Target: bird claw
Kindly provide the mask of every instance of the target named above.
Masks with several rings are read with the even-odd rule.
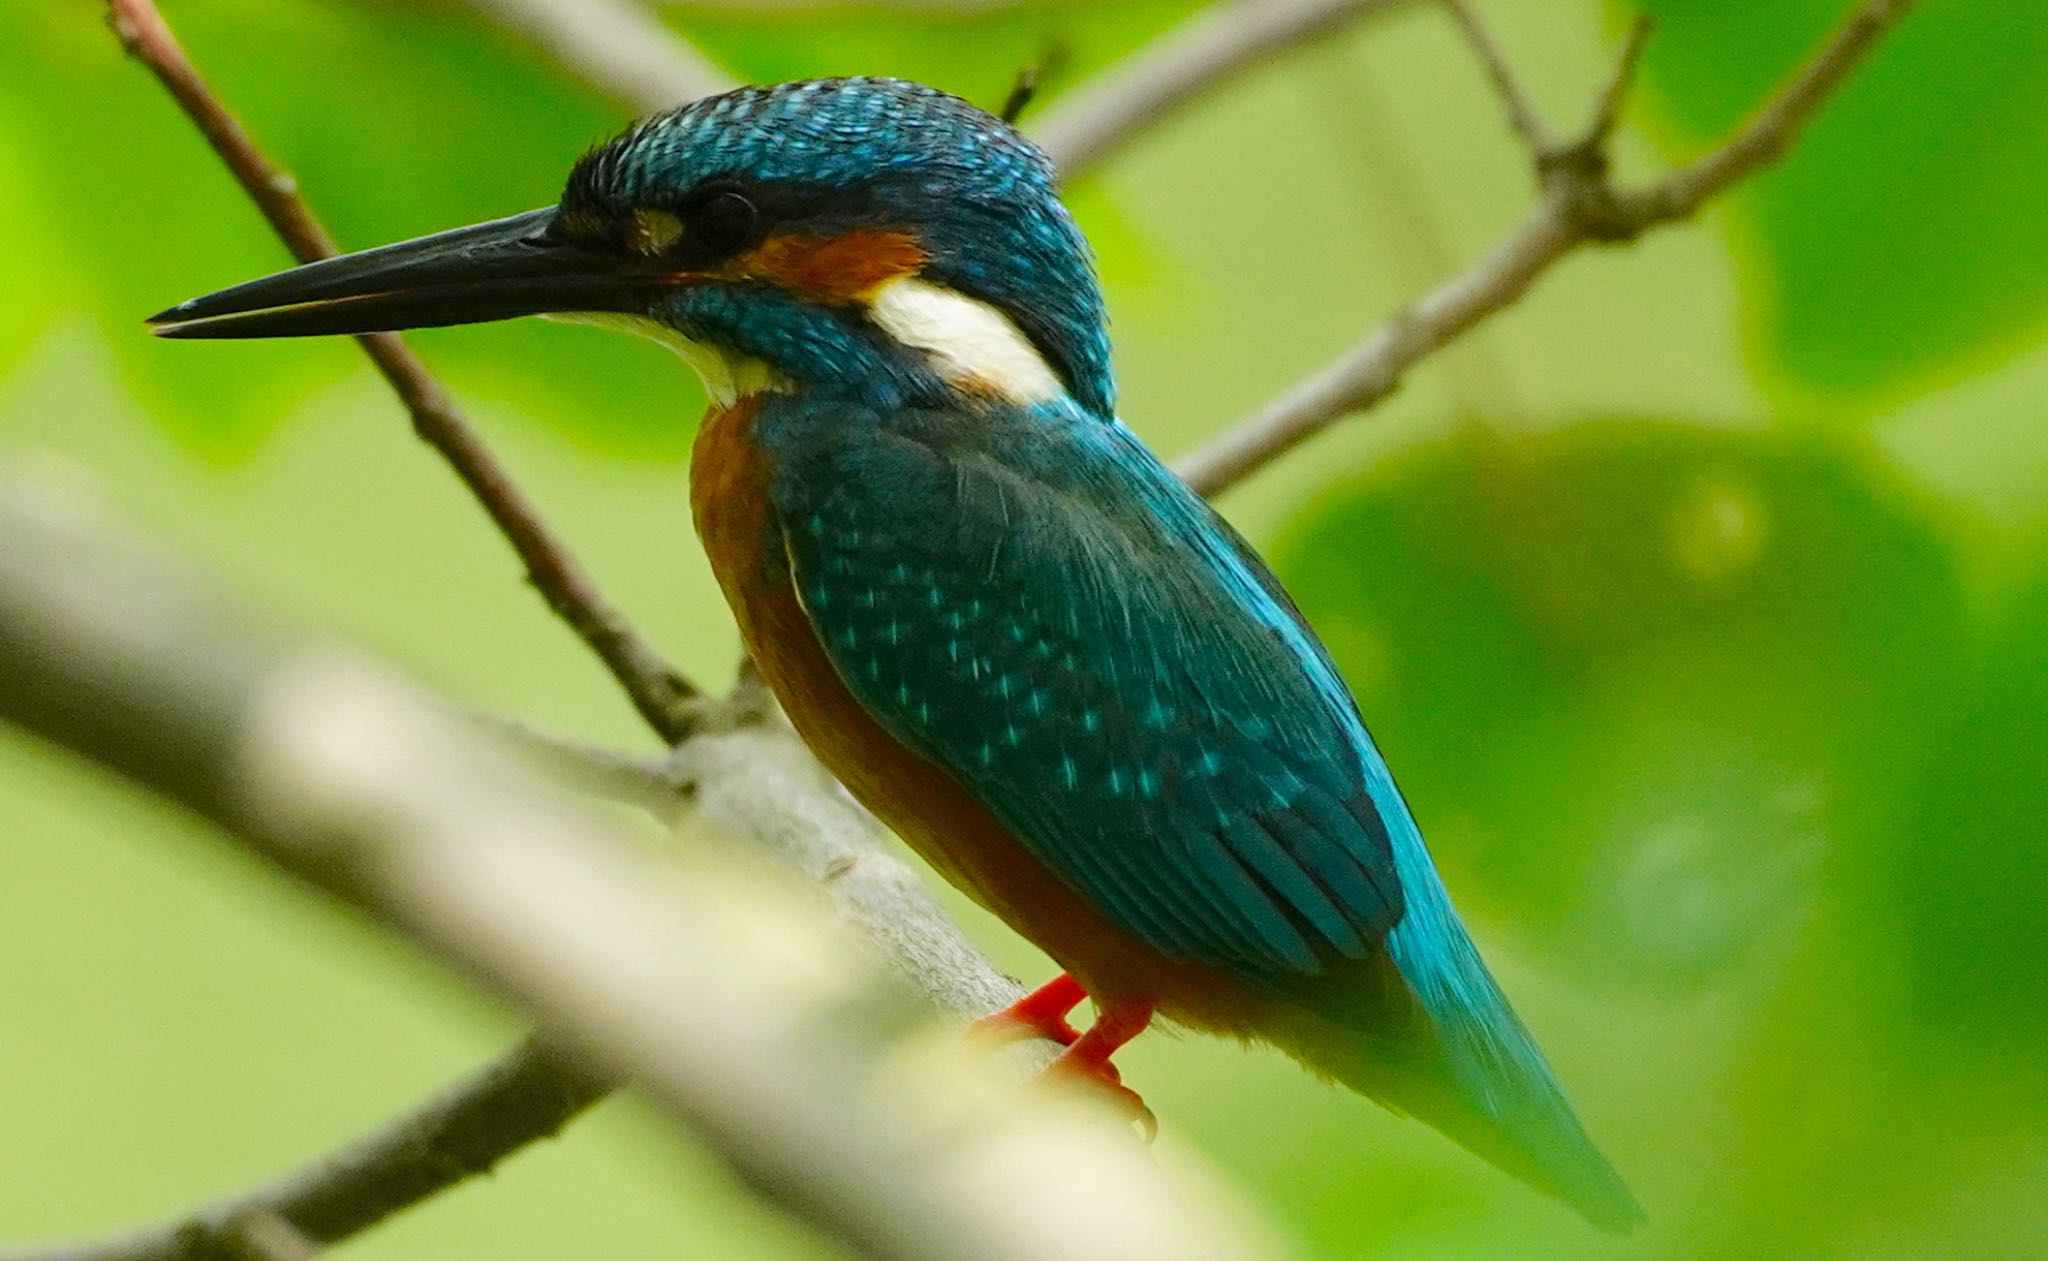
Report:
[[[1072,1082],[1106,1099],[1138,1127],[1143,1141],[1149,1145],[1156,1140],[1159,1130],[1157,1117],[1137,1092],[1122,1083],[1120,1072],[1109,1062],[1091,1063],[1076,1061],[1064,1055],[1054,1060],[1046,1070],[1048,1079]]]

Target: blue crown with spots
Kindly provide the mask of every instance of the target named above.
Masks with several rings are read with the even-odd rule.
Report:
[[[1002,120],[955,96],[910,81],[844,77],[744,88],[699,100],[646,120],[589,153],[572,172],[562,200],[565,211],[615,219],[640,207],[670,205],[720,181],[743,184],[807,230],[831,234],[867,227],[913,233],[928,255],[923,277],[1002,309],[1059,372],[1077,402],[1102,417],[1113,413],[1114,397],[1105,314],[1087,243],[1058,197],[1052,167],[1042,151]]]

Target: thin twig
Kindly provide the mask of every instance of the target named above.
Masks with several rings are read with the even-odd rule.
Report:
[[[1372,70],[1348,49],[1333,43],[1311,55],[1325,84],[1313,112],[1330,133],[1330,161],[1348,167],[1356,176],[1356,200],[1374,225],[1375,248],[1392,280],[1403,289],[1419,288],[1454,269],[1459,259],[1443,228],[1441,209],[1433,204],[1416,157],[1399,134],[1398,117]],[[1477,334],[1446,355],[1442,370],[1454,406],[1484,428],[1511,427],[1524,410],[1513,380],[1495,346]]]
[[[1692,163],[1639,190],[1617,189],[1610,180],[1605,144],[1593,142],[1611,109],[1596,112],[1595,133],[1550,155],[1543,194],[1524,221],[1489,254],[1397,314],[1348,352],[1175,466],[1192,487],[1211,496],[1229,487],[1346,415],[1370,407],[1397,390],[1407,372],[1443,345],[1517,300],[1555,264],[1584,245],[1629,241],[1648,230],[1688,218],[1716,194],[1781,159],[1790,151],[1806,124],[1877,42],[1911,8],[1912,0],[1871,0],[1859,6],[1808,63],[1755,115],[1721,146]],[[1626,69],[1615,80],[1626,84]]]
[[[668,823],[690,802],[691,785],[674,770],[671,757],[657,757],[615,751],[539,730],[523,722],[488,714],[470,714],[470,719],[531,757],[565,784],[602,798],[645,810]]]
[[[356,339],[408,410],[417,434],[443,456],[519,555],[529,581],[556,614],[601,658],[642,716],[670,744],[687,737],[696,720],[695,689],[670,667],[603,596],[587,573],[547,527],[424,364],[395,334],[379,333]],[[199,75],[152,0],[108,0],[111,23],[124,48],[152,71],[196,126],[298,261],[310,262],[337,254],[337,245],[301,197],[295,180],[269,159]]]
[[[1357,21],[1392,10],[1410,0],[1228,0],[1202,12],[1051,105],[1031,133],[1068,181],[1080,178],[1113,151],[1163,121],[1170,114],[1286,49],[1333,35]]]
[[[531,1041],[378,1130],[274,1182],[166,1222],[121,1237],[9,1254],[6,1261],[168,1261],[227,1254],[238,1224],[258,1215],[275,1217],[314,1244],[333,1243],[355,1235],[399,1211],[470,1178],[487,1173],[508,1154],[557,1133],[569,1120],[610,1092],[610,1085],[558,1052]]]
[[[1598,97],[1593,115],[1585,132],[1585,142],[1603,146],[1610,140],[1619,124],[1626,101],[1632,91],[1642,54],[1654,31],[1654,20],[1647,14],[1638,14],[1632,21],[1614,70]]]
[[[1837,90],[1878,41],[1910,11],[1916,0],[1871,0],[1858,8],[1817,56],[1731,140],[1652,187],[1623,199],[1630,216],[1648,221],[1686,217],[1730,185],[1784,158],[1815,114]]]
[[[1442,0],[1490,80],[1501,102],[1511,128],[1533,155],[1543,155],[1553,146],[1548,131],[1500,46],[1466,0]]]
[[[1037,101],[1047,80],[1055,78],[1063,71],[1069,58],[1070,50],[1064,43],[1054,42],[1039,57],[1021,67],[997,116],[1014,126]]]
[[[1040,90],[1041,66],[1034,62],[1021,68],[997,115],[1005,122],[1015,125],[1036,98]]]
[[[708,56],[633,0],[465,0],[470,6],[501,27],[533,44],[602,92],[640,114],[654,113],[736,86],[737,81],[716,65]]]

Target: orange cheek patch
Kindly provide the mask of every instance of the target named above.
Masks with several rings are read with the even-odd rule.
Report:
[[[859,229],[837,237],[797,234],[776,235],[720,268],[719,274],[736,279],[755,279],[775,283],[803,300],[827,304],[842,304],[864,299],[884,283],[917,272],[929,258],[913,236],[906,233]]]

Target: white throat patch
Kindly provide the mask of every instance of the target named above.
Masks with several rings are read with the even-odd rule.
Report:
[[[740,399],[761,392],[788,392],[792,384],[764,361],[733,353],[718,347],[689,340],[668,326],[649,318],[625,313],[552,313],[543,317],[565,322],[587,324],[627,331],[667,346],[685,360],[697,374],[714,405],[728,409]]]
[[[882,284],[870,298],[869,313],[874,324],[900,344],[925,352],[937,374],[956,386],[1022,403],[1044,402],[1060,397],[1065,391],[1057,375],[1009,317],[991,305],[927,281],[906,275]]]

